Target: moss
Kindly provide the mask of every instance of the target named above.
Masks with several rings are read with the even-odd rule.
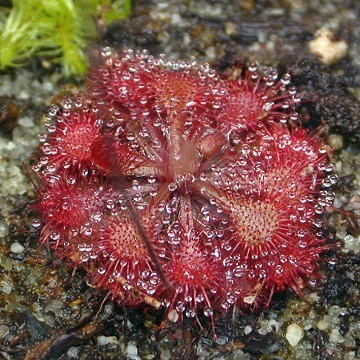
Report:
[[[87,59],[84,51],[89,41],[97,37],[96,20],[101,21],[107,25],[117,20],[123,19],[131,13],[131,0],[19,0],[13,0],[12,9],[0,7],[0,70],[22,65],[33,55],[44,57],[53,63],[61,65],[63,73],[66,77],[82,75],[87,67]]]

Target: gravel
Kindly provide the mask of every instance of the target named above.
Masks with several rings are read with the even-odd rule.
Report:
[[[275,297],[269,309],[255,314],[230,314],[216,319],[217,340],[213,338],[210,325],[205,323],[203,330],[194,324],[158,330],[162,315],[141,310],[122,309],[107,302],[101,307],[104,295],[88,286],[81,270],[74,271],[63,261],[51,257],[37,242],[38,234],[30,225],[34,215],[28,203],[34,198],[34,191],[27,171],[38,145],[37,135],[44,130],[43,115],[53,96],[66,88],[60,81],[59,74],[45,69],[19,68],[12,72],[0,74],[0,96],[10,97],[21,112],[10,135],[0,127],[0,347],[5,358],[23,359],[26,350],[47,339],[55,339],[62,330],[74,331],[82,324],[93,321],[98,310],[103,324],[90,336],[76,332],[81,341],[77,344],[66,344],[58,359],[85,359],[89,356],[102,358],[157,359],[195,358],[200,359],[350,359],[360,358],[359,284],[360,264],[359,256],[360,246],[360,151],[354,139],[360,138],[356,109],[360,96],[359,46],[360,26],[356,18],[360,6],[358,1],[254,1],[249,0],[195,1],[134,1],[133,16],[107,30],[101,43],[116,47],[148,48],[153,55],[164,52],[177,58],[193,56],[221,69],[238,60],[256,60],[265,65],[281,65],[295,58],[293,70],[299,72],[297,81],[304,96],[315,97],[321,84],[335,84],[322,108],[332,117],[338,105],[331,109],[331,101],[344,100],[341,110],[352,122],[351,133],[344,130],[350,124],[341,125],[341,119],[332,119],[327,126],[326,120],[315,106],[304,104],[303,112],[315,121],[308,126],[321,126],[328,141],[335,149],[333,154],[335,171],[341,176],[336,188],[335,207],[349,212],[349,214],[329,209],[330,234],[334,233],[342,248],[331,251],[323,266],[323,278],[312,280],[301,299],[289,291]],[[337,39],[346,43],[347,53],[331,66],[324,66],[308,53],[308,45],[318,30],[329,28]],[[302,69],[316,71],[318,78],[302,76]],[[37,337],[32,337],[33,329],[37,329]]]

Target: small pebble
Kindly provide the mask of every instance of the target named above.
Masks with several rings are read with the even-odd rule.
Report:
[[[13,289],[13,285],[14,285],[10,280],[5,278],[0,283],[0,292],[1,292],[7,295],[11,293]]]
[[[346,55],[348,48],[347,42],[341,40],[337,41],[333,33],[329,29],[323,28],[315,33],[314,39],[310,41],[308,45],[310,53],[314,54],[316,56],[326,65],[331,65],[335,63]]]
[[[16,254],[20,254],[24,252],[24,248],[19,242],[15,242],[13,243],[12,243],[10,248],[11,252]]]
[[[295,347],[300,341],[303,337],[304,336],[304,332],[303,329],[296,324],[294,322],[287,327],[286,336],[286,338],[291,346]]]
[[[334,343],[343,343],[345,341],[343,336],[340,334],[338,329],[336,328],[334,329],[332,329],[329,338],[329,340]]]
[[[360,236],[356,237],[355,237],[351,235],[346,235],[344,239],[345,247],[345,249],[348,249],[354,251],[354,253],[356,253],[360,252]]]
[[[0,338],[2,338],[9,334],[9,327],[6,325],[0,325]]]
[[[34,126],[34,122],[32,118],[28,117],[22,117],[18,120],[18,124],[24,127],[30,128]]]
[[[80,347],[70,347],[67,352],[67,354],[68,358],[73,359],[78,359],[78,358],[80,351]]]
[[[74,309],[78,309],[80,304],[82,303],[82,299],[78,298],[77,298],[73,300],[69,303],[69,306]]]
[[[162,349],[164,350],[161,350],[160,359],[163,360],[170,360],[171,356],[170,350],[166,349]]]
[[[218,336],[215,340],[216,343],[222,346],[225,345],[228,341],[228,337],[224,336]]]
[[[330,324],[325,317],[319,321],[317,325],[318,329],[323,331],[327,329],[330,325]]]
[[[237,30],[238,32],[237,25],[237,24],[233,22],[226,22],[225,24],[224,22],[225,31],[226,35],[230,36],[236,34]]]
[[[175,322],[179,319],[179,315],[177,311],[173,309],[173,310],[170,311],[168,315],[168,319],[173,322]]]
[[[335,150],[339,150],[343,148],[343,136],[338,134],[330,134],[327,139],[327,144],[328,142],[329,146]]]
[[[247,335],[251,333],[252,332],[252,328],[251,327],[247,325],[248,326],[245,326],[244,330],[244,334]]]
[[[114,344],[118,345],[118,338],[115,336],[103,336],[101,335],[97,337],[97,342],[99,346],[103,346],[107,345]]]
[[[126,351],[128,356],[131,357],[137,356],[138,352],[138,348],[137,347],[134,343],[130,342],[129,343],[127,346],[127,347]]]

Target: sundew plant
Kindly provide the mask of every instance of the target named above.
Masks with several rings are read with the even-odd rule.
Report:
[[[194,59],[179,61],[164,56],[154,57],[145,52],[103,50],[100,67],[91,69],[87,77],[86,91],[64,99],[51,107],[46,118],[47,133],[40,135],[40,159],[32,168],[37,176],[34,228],[39,229],[40,242],[54,251],[57,256],[85,269],[88,283],[107,292],[119,305],[133,307],[148,305],[165,310],[164,321],[181,322],[184,317],[197,319],[200,313],[211,319],[214,328],[214,315],[238,308],[253,310],[267,308],[274,294],[290,288],[300,296],[309,279],[321,276],[318,263],[332,245],[327,241],[325,208],[331,205],[334,195],[331,189],[337,178],[332,172],[330,149],[318,138],[300,126],[296,105],[300,100],[286,73],[282,78],[274,68],[259,69],[256,65],[235,68],[232,73],[218,72],[207,64],[198,65]]]

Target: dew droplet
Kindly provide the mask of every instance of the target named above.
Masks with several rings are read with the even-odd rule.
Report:
[[[32,220],[32,227],[34,227],[36,229],[40,227],[41,225],[41,221],[38,219],[36,218]]]
[[[194,318],[196,314],[196,312],[194,308],[188,308],[187,310],[186,308],[185,315],[190,318]]]
[[[205,316],[209,317],[213,316],[213,308],[209,306],[208,306],[204,308],[203,312]]]
[[[176,311],[180,313],[184,311],[185,310],[185,306],[183,302],[182,301],[178,301],[175,307]]]

